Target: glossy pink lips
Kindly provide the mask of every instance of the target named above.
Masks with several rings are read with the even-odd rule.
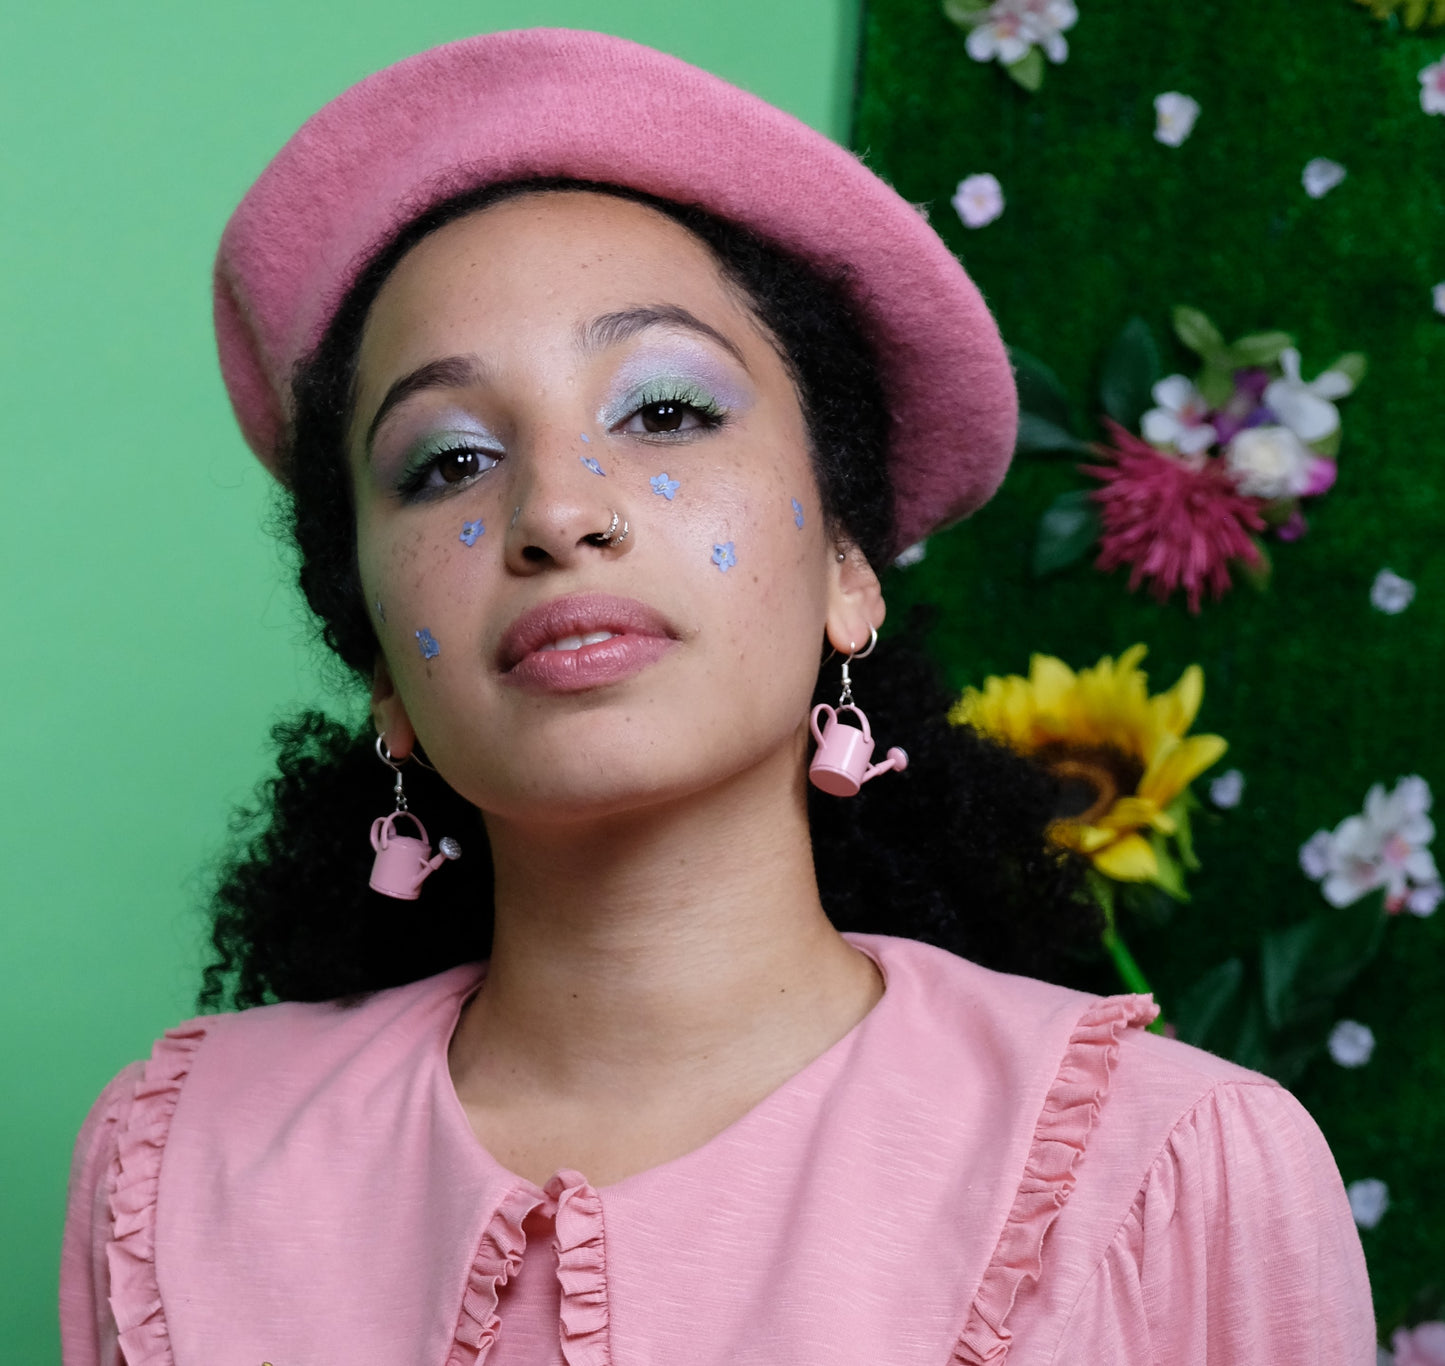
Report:
[[[519,686],[540,691],[563,692],[580,691],[617,682],[645,668],[662,656],[675,643],[675,634],[662,614],[636,600],[601,594],[575,594],[555,599],[523,614],[506,631],[498,649],[498,665],[506,681]],[[571,637],[582,637],[608,631],[612,638],[565,651],[543,647]]]

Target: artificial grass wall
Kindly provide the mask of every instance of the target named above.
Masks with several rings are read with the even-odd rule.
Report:
[[[987,673],[1023,673],[1037,650],[1079,667],[1143,640],[1156,692],[1196,660],[1206,671],[1206,697],[1196,729],[1224,734],[1248,784],[1238,809],[1198,815],[1193,900],[1164,925],[1125,924],[1130,943],[1167,1011],[1212,964],[1253,951],[1261,934],[1327,912],[1318,888],[1299,870],[1298,847],[1315,831],[1359,810],[1368,786],[1418,772],[1439,792],[1445,781],[1441,671],[1445,650],[1445,319],[1431,311],[1431,285],[1445,279],[1445,119],[1421,112],[1417,72],[1445,52],[1445,33],[1408,34],[1348,0],[1213,0],[1145,6],[1082,0],[1066,64],[1050,67],[1037,95],[1020,90],[997,65],[975,63],[936,0],[868,0],[854,147],[910,201],[921,203],[988,297],[1008,342],[1051,364],[1069,391],[1091,439],[1102,353],[1132,314],[1148,320],[1164,347],[1165,373],[1198,368],[1168,332],[1172,305],[1201,307],[1229,337],[1270,328],[1294,333],[1310,377],[1344,351],[1365,351],[1370,374],[1341,407],[1344,433],[1336,488],[1308,505],[1311,532],[1295,544],[1271,543],[1274,579],[1264,594],[1243,585],[1191,617],[1180,598],[1162,607],[1085,563],[1038,581],[1028,565],[1039,515],[1060,492],[1086,484],[1069,460],[1019,459],[995,502],[969,522],[931,540],[923,563],[892,573],[886,588],[895,617],[920,601],[938,605],[933,645],[954,684],[980,684]],[[1328,1137],[1345,1180],[1376,1176],[1390,1185],[1391,1209],[1364,1238],[1381,1330],[1445,1314],[1445,1199],[1436,1171],[1445,1143],[1445,908],[1431,918],[1391,917],[1379,955],[1339,1000],[1333,1015],[1367,1022],[1379,1043],[1367,1067],[1345,1071],[1322,1052],[1291,1082]],[[960,179],[992,171],[1007,197],[1004,215],[983,229],[965,229],[948,202]],[[1178,149],[1154,141],[1154,96],[1176,89],[1203,105],[1194,134]],[[1372,609],[1369,586],[1384,566],[1417,583],[1416,601],[1398,617]],[[1301,168],[1317,155],[1343,163],[1348,179],[1319,201],[1303,193]],[[1099,988],[1101,967],[1083,965],[1079,983]],[[1357,904],[1360,915],[1379,914],[1379,895]]]

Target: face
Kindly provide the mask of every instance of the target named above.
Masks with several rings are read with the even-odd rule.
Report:
[[[825,632],[844,651],[883,619],[877,580],[859,554],[831,540],[820,513],[803,414],[783,360],[739,293],[722,279],[708,248],[678,224],[644,205],[588,193],[543,193],[510,200],[442,227],[406,255],[376,298],[363,335],[350,443],[361,578],[381,645],[372,710],[394,753],[407,754],[415,737],[450,784],[485,812],[520,820],[564,820],[673,800],[770,765],[790,783],[801,770],[807,711]]]

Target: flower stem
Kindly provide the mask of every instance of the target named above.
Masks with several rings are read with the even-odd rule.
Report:
[[[1153,994],[1150,984],[1117,931],[1111,915],[1102,935],[1102,942],[1113,961],[1123,983],[1132,992],[1142,994]],[[1148,1026],[1150,1032],[1164,1033],[1166,1024],[1163,1012]]]

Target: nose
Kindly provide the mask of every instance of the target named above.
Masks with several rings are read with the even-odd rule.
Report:
[[[630,543],[615,536],[614,511],[621,518],[616,473],[608,469],[600,442],[583,440],[579,434],[551,429],[538,433],[523,451],[513,451],[512,511],[505,541],[506,564],[516,573],[530,575],[550,566],[567,567],[582,562],[587,556],[624,553]]]

